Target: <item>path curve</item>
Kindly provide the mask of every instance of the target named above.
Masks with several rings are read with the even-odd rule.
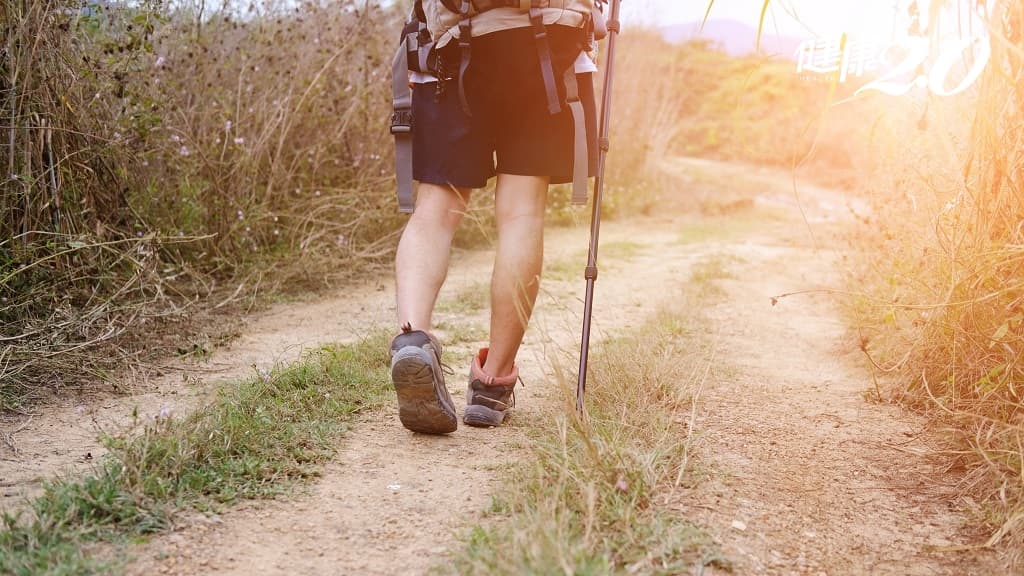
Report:
[[[709,532],[739,574],[993,574],[1001,571],[990,555],[942,551],[969,542],[961,529],[967,519],[951,488],[958,478],[944,474],[920,449],[933,439],[924,421],[897,408],[865,401],[871,378],[847,340],[834,303],[821,295],[785,300],[773,308],[770,297],[783,292],[837,285],[839,256],[833,230],[862,208],[838,193],[811,187],[802,188],[801,206],[794,201],[787,173],[682,158],[665,166],[679,181],[678,197],[664,201],[713,204],[732,215],[709,221],[696,215],[670,215],[605,225],[595,319],[595,340],[642,324],[657,307],[688,284],[697,267],[712,264],[719,272],[703,302],[715,345],[715,368],[699,402],[697,458],[701,480],[695,488],[679,491],[668,504]],[[530,428],[545,425],[556,389],[551,362],[571,366],[577,351],[587,230],[555,230],[548,236],[547,265],[539,306],[519,360],[527,387],[519,391],[519,412],[511,425],[495,430],[461,429],[449,437],[418,436],[401,429],[394,408],[365,416],[341,442],[337,458],[325,467],[322,477],[288,498],[243,504],[218,516],[184,518],[174,530],[130,551],[138,559],[127,568],[129,574],[421,574],[446,561],[469,526],[483,515],[509,467],[528,453]],[[279,306],[255,319],[236,343],[214,354],[211,365],[221,371],[189,389],[170,379],[145,395],[106,401],[97,406],[56,408],[59,418],[40,418],[24,431],[23,455],[0,459],[0,479],[17,475],[21,495],[33,489],[32,475],[45,476],[94,447],[90,414],[121,422],[136,404],[146,413],[174,401],[184,412],[198,395],[226,376],[237,377],[328,342],[343,342],[393,322],[392,285],[382,281],[347,288],[322,301]],[[458,253],[441,299],[451,299],[489,276],[491,254],[484,252]],[[446,361],[457,369],[448,381],[458,406],[463,405],[464,368],[478,343],[472,339],[446,349]],[[454,310],[437,315],[448,326],[486,327],[484,312]],[[52,458],[38,464],[23,456],[50,450]],[[60,431],[69,421],[75,424],[73,436]]]

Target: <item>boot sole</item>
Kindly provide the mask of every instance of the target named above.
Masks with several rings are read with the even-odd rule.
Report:
[[[501,425],[509,414],[508,411],[497,411],[481,405],[468,405],[465,410],[463,420],[465,424],[475,427],[496,427]]]
[[[399,350],[393,358],[391,370],[392,380],[398,400],[400,420],[404,427],[415,432],[427,434],[445,434],[453,432],[457,429],[458,421],[450,395],[441,380],[435,380],[433,364],[430,353],[422,348],[410,346]]]

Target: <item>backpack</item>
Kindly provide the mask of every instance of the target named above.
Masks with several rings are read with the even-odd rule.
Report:
[[[590,48],[607,35],[603,14],[603,0],[416,0],[409,18],[403,29],[392,67],[393,111],[390,131],[395,136],[395,155],[399,212],[411,214],[414,210],[412,186],[412,132],[414,125],[411,90],[408,81],[408,73],[412,71],[439,75],[435,43],[451,29],[459,29],[460,64],[457,76],[459,99],[465,114],[472,115],[464,89],[464,78],[471,60],[472,17],[496,8],[519,8],[529,19],[534,32],[549,112],[553,115],[562,112],[543,17],[543,10],[549,8],[582,12]],[[566,104],[573,116],[574,138],[573,204],[587,204],[588,154],[584,115],[574,69],[571,65],[563,77],[566,90]],[[424,9],[424,1],[431,7],[429,15]],[[431,30],[428,20],[436,26]]]

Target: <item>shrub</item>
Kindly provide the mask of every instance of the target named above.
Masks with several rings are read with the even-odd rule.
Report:
[[[877,219],[878,237],[867,273],[873,288],[861,302],[862,344],[881,370],[893,376],[894,397],[933,416],[952,433],[947,455],[952,465],[966,468],[965,492],[981,504],[992,533],[988,546],[1005,545],[1017,567],[1024,561],[1024,489],[1024,450],[1021,439],[1024,426],[1020,387],[1024,377],[1021,355],[1024,351],[1024,290],[1022,262],[1024,239],[1024,190],[1018,174],[1024,148],[1024,100],[1021,96],[1024,8],[1019,3],[999,2],[992,23],[993,55],[974,99],[934,108],[923,116],[942,126],[956,125],[950,120],[962,120],[962,104],[971,104],[974,120],[968,135],[951,130],[941,136],[944,146],[929,146],[911,135],[901,140],[903,170],[888,180],[916,210],[901,221]],[[917,175],[908,174],[906,166],[917,166]]]
[[[174,314],[214,292],[242,285],[246,273],[273,268],[270,285],[300,281],[324,284],[390,253],[399,223],[392,206],[386,120],[390,111],[386,78],[399,11],[372,3],[348,1],[226,4],[209,14],[189,3],[77,1],[22,2],[3,0],[3,50],[0,54],[0,108],[5,119],[0,256],[0,317],[5,345],[0,364],[0,407],[8,408],[89,374],[102,378],[106,370],[138,354],[128,335],[147,323]]]

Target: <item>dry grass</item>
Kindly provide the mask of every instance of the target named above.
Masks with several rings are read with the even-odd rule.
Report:
[[[1019,90],[1024,81],[1024,8],[1019,3],[1001,2],[992,23],[994,57],[974,97],[917,110],[930,126],[908,127],[900,147],[904,150],[885,159],[889,185],[902,196],[901,209],[882,208],[877,219],[867,223],[875,230],[865,241],[870,250],[870,266],[857,281],[867,279],[872,291],[856,304],[862,345],[880,372],[890,377],[893,398],[933,415],[939,427],[950,431],[949,449],[944,453],[952,467],[964,469],[963,492],[979,505],[980,520],[992,535],[983,545],[1005,549],[1017,570],[1024,565],[1024,409],[1021,398],[1024,375],[1024,247],[1024,190],[1020,170],[1024,157],[1024,101]],[[956,131],[966,112],[974,119],[969,133]]]
[[[77,0],[3,1],[3,48],[0,52],[0,121],[5,172],[0,196],[0,321],[4,346],[0,355],[0,408],[10,409],[84,379],[108,377],[109,370],[139,358],[146,342],[129,337],[194,308],[210,309],[251,302],[259,293],[302,286],[324,286],[390,254],[400,225],[391,196],[386,77],[398,11],[360,2],[259,2],[198,13],[203,3],[151,1],[84,5]]]
[[[0,355],[0,408],[12,408],[44,386],[62,382],[62,374],[74,367],[78,374],[101,369],[91,350],[118,337],[143,314],[138,304],[159,300],[163,287],[158,277],[157,238],[152,234],[137,235],[124,231],[128,209],[122,193],[121,167],[113,159],[117,145],[113,140],[115,104],[97,94],[119,90],[119,74],[135,65],[135,59],[118,54],[109,56],[110,66],[100,64],[90,42],[92,31],[85,31],[79,43],[71,31],[78,21],[68,13],[70,2],[2,2],[4,47],[0,55],[0,101],[4,170],[0,195],[0,320],[4,345]],[[123,42],[149,42],[151,30],[144,24]]]
[[[699,529],[664,504],[672,493],[692,480],[689,465],[694,400],[702,385],[707,360],[700,357],[706,352],[695,341],[694,320],[663,310],[642,331],[602,344],[591,365],[587,400],[589,417],[584,421],[574,417],[574,384],[568,384],[570,376],[562,372],[564,410],[542,416],[532,454],[513,474],[507,489],[493,503],[489,520],[471,530],[466,547],[454,566],[462,574],[682,574],[719,557],[708,552],[714,547]]]

